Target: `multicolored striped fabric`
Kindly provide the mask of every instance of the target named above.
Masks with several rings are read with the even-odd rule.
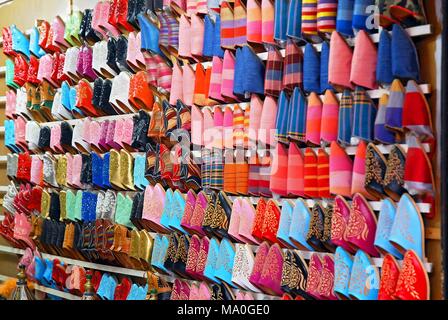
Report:
[[[320,74],[320,88],[321,92],[325,92],[327,90],[333,90],[333,88],[329,82],[328,78],[329,66],[330,48],[328,43],[323,41],[322,46],[321,53]]]
[[[353,130],[352,137],[358,138],[370,142],[374,140],[374,127],[377,111],[376,107],[364,89],[360,87],[356,87],[354,95],[353,116]]]
[[[157,65],[157,86],[162,89],[169,92],[171,88],[171,84],[172,70],[165,60],[160,56],[158,55],[154,55],[153,58],[155,62]]]
[[[406,92],[403,107],[403,116],[402,123],[404,128],[414,133],[423,141],[433,140],[434,136],[431,115],[431,111],[428,103],[419,85],[414,80],[410,80],[406,87]]]
[[[220,57],[214,56],[212,62],[212,70],[210,82],[209,93],[208,91],[209,98],[220,101],[224,100],[221,94],[221,85],[222,77],[223,65],[223,61]]]
[[[293,173],[288,175],[287,186],[288,194],[301,197],[305,197],[304,190],[304,158],[302,152],[295,142],[290,143],[288,158],[288,172]]]
[[[274,28],[275,10],[274,5],[272,0],[261,0],[261,5],[262,37],[262,42],[268,44],[275,44],[274,37]]]
[[[336,87],[341,87],[346,88],[353,89],[352,83],[350,82],[351,68],[353,56],[353,52],[351,48],[347,43],[343,37],[337,32],[333,32],[331,37],[330,46],[331,50],[330,50],[328,78],[329,83]]]
[[[354,4],[355,0],[339,0],[338,3],[337,15],[336,24],[336,30],[340,33],[346,36],[354,36],[352,24],[353,16]]]
[[[233,150],[226,150],[224,153],[224,160],[225,158],[223,173],[223,191],[229,194],[236,194],[237,192],[237,188],[236,183],[237,177],[239,174],[236,170],[236,163],[234,163]]]
[[[390,34],[387,30],[383,30],[380,35],[380,38],[378,46],[378,57],[376,69],[376,79],[378,83],[383,84],[391,84],[393,80],[392,67],[392,39]]]
[[[207,0],[207,5],[208,9],[219,12],[220,4],[220,0]]]
[[[264,101],[260,120],[260,124],[258,134],[258,141],[266,146],[274,144],[275,140],[276,124],[276,117],[278,112],[277,108],[277,104],[276,99],[270,96],[267,96]]]
[[[151,86],[157,87],[157,77],[158,73],[157,64],[156,60],[151,56],[145,56],[145,63],[146,67],[148,84],[153,85]]]
[[[329,189],[329,157],[325,150],[323,149],[319,149],[318,152],[317,174],[318,192],[319,197],[322,198],[326,199],[331,197]]]
[[[234,16],[233,9],[227,1],[223,1],[221,4],[221,10],[220,14],[221,20],[221,47],[228,49],[233,49],[235,45],[234,24]]]
[[[203,56],[206,57],[211,57],[213,56],[214,40],[215,29],[215,25],[213,21],[209,15],[204,16],[204,31],[203,52]]]
[[[288,195],[287,189],[288,169],[288,154],[287,149],[284,144],[278,143],[274,151],[274,154],[272,162],[271,171],[270,189],[273,194],[284,196]]]
[[[288,130],[288,138],[291,140],[304,143],[306,139],[306,126],[307,104],[307,100],[303,93],[298,87],[296,87],[290,99],[290,107],[291,113],[289,117]]]
[[[203,14],[207,14],[208,10],[207,9],[207,1],[203,0],[197,0],[196,3],[196,12],[199,13]]]
[[[289,143],[288,136],[288,127],[289,117],[291,113],[289,97],[287,95],[285,91],[282,91],[279,98],[278,103],[278,108],[276,126],[277,130],[276,131],[276,137],[278,141],[287,144]]]
[[[303,82],[303,52],[293,40],[288,40],[286,45],[284,62],[283,81],[283,85],[287,90],[293,91],[295,87],[301,86]]]
[[[248,193],[249,168],[248,164],[245,160],[244,154],[244,150],[241,149],[236,151],[236,162],[235,169],[237,173],[236,178],[236,192],[241,195],[247,195]]]
[[[350,157],[346,154],[345,149],[340,146],[336,142],[332,142],[330,149],[330,159],[329,163],[330,165],[330,193],[334,195],[340,195],[346,197],[351,197],[352,175],[353,167],[353,163]]]
[[[332,141],[337,141],[338,133],[339,111],[339,102],[336,96],[332,90],[327,90],[324,97],[322,109],[321,130],[321,140],[325,145],[329,145]]]
[[[179,23],[173,15],[173,14],[168,11],[165,11],[157,13],[160,23],[159,44],[163,46],[169,46],[178,49],[179,45]]]
[[[372,32],[374,26],[368,25],[368,21],[369,16],[373,14],[373,10],[375,7],[375,0],[355,0],[354,6],[352,26],[358,30],[365,30],[368,32]],[[368,10],[371,6],[372,10]],[[373,25],[373,19],[372,22]]]
[[[266,71],[264,87],[264,91],[266,95],[270,95],[278,97],[282,89],[283,73],[283,58],[281,54],[277,48],[271,45],[268,51],[268,56],[266,66]]]
[[[226,98],[234,100],[239,100],[233,93],[234,86],[235,64],[235,58],[232,52],[228,50],[226,50],[224,55],[222,72],[221,87],[221,95]]]
[[[366,161],[367,145],[364,141],[360,141],[359,145],[358,145],[354,160],[353,167],[352,180],[352,184],[351,191],[352,195],[359,193],[368,199],[370,199],[373,197],[365,190],[366,166]]]
[[[258,158],[258,156],[254,150],[248,159],[249,169],[248,191],[249,194],[255,196],[259,196],[260,194],[259,184],[260,174],[260,164]]]
[[[376,141],[387,144],[392,144],[396,141],[394,132],[386,128],[385,124],[386,122],[386,117],[387,107],[389,103],[389,94],[383,94],[379,101],[378,108],[377,116],[375,122],[375,129],[374,136]]]
[[[302,0],[290,0],[289,3],[288,11],[287,28],[287,36],[291,38],[297,39],[301,39],[302,33],[302,29],[301,31],[302,25]]]
[[[202,163],[201,170],[202,184],[202,188],[206,190],[210,188],[211,184],[211,150],[204,148],[203,148],[201,153]]]
[[[249,104],[244,111],[244,136],[243,145],[245,148],[249,148],[249,137],[250,125],[251,109],[251,105]]]
[[[313,91],[308,97],[308,101],[306,127],[306,142],[313,145],[319,146],[321,143],[321,135],[320,131],[321,129],[322,107],[322,102],[319,96]]]
[[[272,197],[272,193],[270,189],[271,169],[271,164],[272,160],[270,155],[269,154],[265,154],[260,160],[260,176],[259,185],[260,195],[266,197]]]
[[[274,33],[274,39],[278,41],[286,41],[287,39],[287,35],[288,13],[288,8],[289,0],[276,0],[275,3],[275,10]]]
[[[196,14],[198,5],[198,1],[194,0],[186,0],[186,11],[187,15],[191,16],[192,15]]]
[[[164,14],[165,18],[169,31],[169,37],[168,42],[170,47],[172,47],[176,49],[178,49],[179,45],[179,23],[176,18],[172,13],[166,12]]]
[[[222,150],[218,149],[213,149],[211,156],[210,180],[210,188],[216,190],[221,190],[223,189],[224,177],[223,179],[224,171],[223,154]]]
[[[336,18],[337,14],[338,0],[318,0],[317,11],[317,28],[319,32],[324,33],[332,33],[336,28]]]
[[[169,30],[168,23],[166,19],[166,15],[162,12],[158,12],[157,15],[160,25],[159,41],[159,45],[164,47],[168,47],[169,43]]]
[[[338,133],[338,142],[344,145],[350,145],[351,139],[353,119],[353,99],[351,91],[345,90],[342,95],[340,102],[339,114]]]
[[[224,111],[223,128],[223,147],[226,149],[232,149],[233,151],[234,141],[234,129],[233,125],[234,121],[234,112],[231,108],[227,106]]]
[[[372,89],[376,89],[378,86],[376,82],[377,53],[376,45],[375,45],[369,35],[364,31],[364,30],[358,31],[355,41],[355,48],[353,54],[352,65],[351,70],[350,81],[355,85],[361,86],[365,88]]]
[[[318,191],[317,166],[318,159],[312,148],[306,148],[304,155],[304,193],[306,197],[313,198],[317,198],[319,195]]]
[[[260,196],[260,167],[262,167],[258,164],[250,164],[249,167],[249,172],[248,189],[248,193],[253,196]]]
[[[247,43],[247,15],[246,8],[241,0],[235,0],[234,5],[234,44],[237,46],[241,46]]]
[[[247,41],[254,43],[262,43],[262,19],[261,6],[257,0],[248,0],[247,3]]]
[[[245,114],[241,107],[238,105],[234,105],[233,116],[233,135],[234,145],[237,146],[244,146],[244,133],[245,135],[244,128]]]
[[[307,35],[317,35],[317,8],[318,0],[303,0],[302,3],[302,34]]]
[[[303,87],[305,92],[315,92],[320,93],[320,58],[319,54],[312,44],[308,43],[305,47],[304,56],[303,79]]]
[[[385,117],[385,125],[387,129],[394,130],[399,132],[403,132],[402,120],[403,116],[403,107],[405,94],[405,90],[400,80],[397,79],[392,82],[389,93],[390,94]]]

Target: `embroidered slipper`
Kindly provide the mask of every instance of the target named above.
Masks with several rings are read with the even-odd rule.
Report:
[[[374,264],[369,256],[363,250],[358,250],[354,258],[350,280],[349,287],[349,295],[352,299],[361,300],[378,300],[378,286],[373,286],[369,284],[373,283],[380,284],[380,275],[378,269]]]
[[[421,260],[425,260],[425,249],[424,228],[424,224],[419,210],[416,204],[409,194],[404,194],[399,201],[394,221],[389,236],[389,240],[403,255],[407,250],[412,250],[419,256]]]
[[[353,257],[346,251],[342,247],[338,247],[336,250],[334,260],[334,293],[342,300],[349,300],[350,298],[348,290],[349,290],[349,286],[350,278],[352,270],[353,262]]]
[[[376,198],[371,196],[367,191],[365,187],[366,173],[366,166],[367,144],[363,141],[361,141],[357,148],[357,151],[355,155],[353,168],[352,183],[352,194],[360,193],[365,197],[370,200],[374,200]]]
[[[270,247],[269,251],[266,256],[258,283],[258,287],[259,287],[269,294],[279,296],[283,293],[280,286],[281,285],[282,273],[284,256],[282,250],[278,244],[274,244],[274,245]]]
[[[395,292],[398,280],[400,273],[400,268],[395,258],[391,254],[386,254],[383,259],[383,263],[381,269],[381,279],[380,283],[378,296],[378,300],[395,300]]]
[[[350,214],[349,222],[347,226],[347,238],[348,242],[372,256],[376,257],[380,255],[374,246],[375,235],[377,228],[377,219],[368,201],[360,194],[355,194],[353,198],[352,207]]]
[[[350,253],[356,252],[352,244],[348,242],[347,233],[347,229],[349,222],[350,215],[351,209],[349,205],[345,199],[341,196],[336,196],[334,201],[332,218],[331,225],[331,241],[334,245],[339,246]]]
[[[389,199],[384,199],[382,203],[381,208],[379,215],[376,235],[374,244],[378,251],[384,255],[391,254],[398,259],[402,259],[403,255],[398,250],[389,240],[393,224],[395,220],[396,216],[396,205]]]
[[[400,197],[407,191],[404,187],[404,177],[406,158],[406,154],[402,148],[398,145],[394,145],[388,157],[387,163],[387,167],[383,183],[384,185],[384,190],[394,201],[399,201]]]
[[[291,225],[289,231],[289,237],[292,242],[298,248],[302,250],[313,251],[313,247],[308,243],[307,238],[308,231],[310,226],[311,218],[311,213],[305,200],[301,199],[296,200],[292,214],[291,221]]]
[[[394,296],[401,300],[430,300],[430,287],[428,275],[425,269],[421,258],[412,249],[406,252],[403,262],[403,265],[398,280]]]

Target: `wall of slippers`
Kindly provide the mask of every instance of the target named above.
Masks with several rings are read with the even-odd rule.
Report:
[[[84,262],[142,271],[147,280],[94,272],[96,295],[101,299],[143,299],[154,289],[159,299],[196,300],[304,299],[421,300],[431,299],[428,275],[434,265],[427,259],[424,219],[435,218],[436,191],[431,159],[434,155],[436,138],[427,98],[432,85],[421,82],[420,60],[412,37],[431,34],[422,1],[384,1],[376,14],[368,9],[376,1],[293,1],[138,1],[118,0],[95,2],[91,8],[49,21],[38,19],[30,32],[23,32],[14,25],[3,27],[3,52],[8,58],[4,67],[6,83],[4,141],[10,152],[6,157],[6,170],[10,182],[3,200],[4,216],[0,233],[12,246],[23,251],[28,277],[49,288],[82,296]],[[372,16],[380,23],[381,31],[370,27]],[[79,263],[64,263],[66,258]]]

